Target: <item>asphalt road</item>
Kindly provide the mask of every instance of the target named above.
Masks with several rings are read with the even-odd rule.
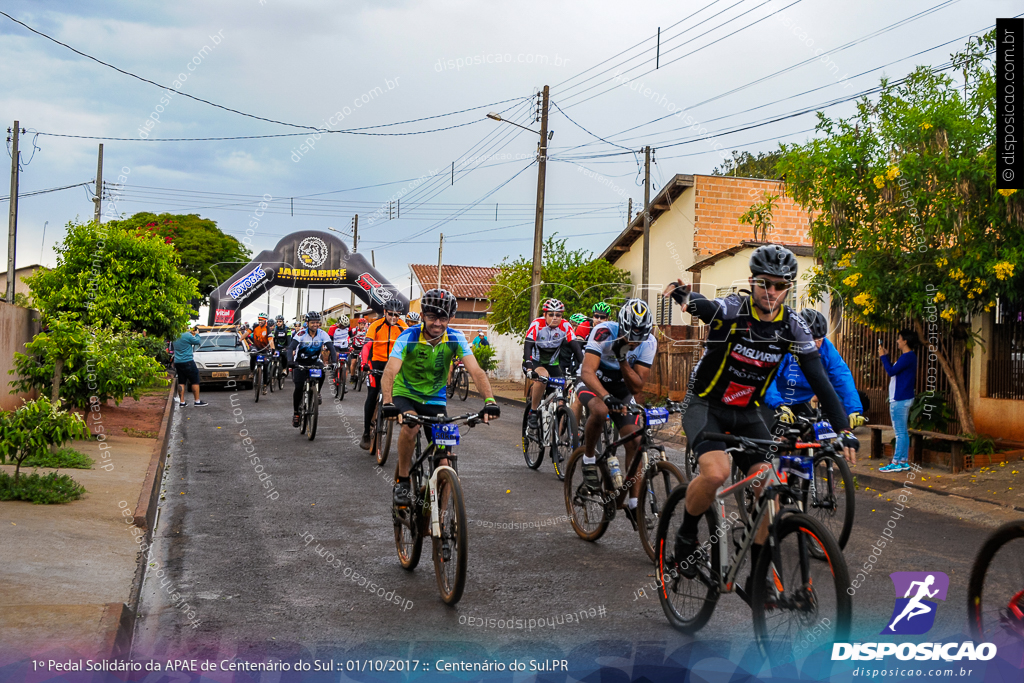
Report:
[[[709,624],[694,639],[671,630],[655,597],[637,598],[637,591],[653,580],[654,570],[627,521],[619,515],[603,539],[593,544],[579,540],[566,520],[561,485],[547,460],[538,472],[527,469],[518,446],[521,411],[505,405],[500,421],[474,429],[462,438],[459,466],[470,524],[468,584],[463,599],[454,609],[439,601],[428,539],[419,568],[407,573],[397,563],[390,512],[391,480],[396,450],[382,472],[376,472],[371,456],[358,448],[364,393],[348,394],[342,403],[333,401],[325,384],[319,431],[311,443],[290,426],[291,385],[254,405],[252,392],[204,391],[209,408],[175,408],[164,500],[159,516],[153,560],[145,582],[133,657],[218,654],[296,656],[318,649],[409,657],[410,642],[448,647],[482,658],[496,652],[554,657],[600,642],[599,652],[673,648],[696,640],[724,656],[726,642],[743,651],[752,638],[750,610],[734,595],[723,595]],[[917,492],[873,572],[854,598],[856,633],[875,639],[894,607],[889,571],[944,570],[951,578],[949,596],[939,611],[934,631],[952,635],[964,629],[966,583],[973,557],[988,530],[1011,517],[998,508]],[[895,505],[873,492],[857,491],[857,523],[845,553],[850,566],[864,564]],[[468,618],[524,619],[523,629],[469,627]],[[580,622],[527,630],[525,623],[587,610]],[[392,595],[391,603],[353,582],[345,573],[363,575]],[[273,486],[269,498],[245,449],[253,449]],[[480,409],[479,398],[448,405],[450,414]],[[177,591],[196,614],[194,627],[168,591]],[[317,553],[316,547],[335,556],[333,564]],[[670,458],[680,465],[681,452],[669,449]]]

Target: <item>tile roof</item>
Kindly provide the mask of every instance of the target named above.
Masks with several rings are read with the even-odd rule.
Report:
[[[442,265],[441,286],[454,294],[459,299],[485,299],[490,289],[493,285],[494,279],[501,270],[497,267],[484,267],[449,265]],[[429,289],[437,286],[437,265],[410,264],[410,267],[423,289]]]

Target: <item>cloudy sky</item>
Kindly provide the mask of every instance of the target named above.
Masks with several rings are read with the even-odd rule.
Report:
[[[489,110],[534,129],[535,92],[550,84],[552,99],[545,233],[570,237],[569,246],[600,252],[625,223],[627,199],[642,202],[643,190],[635,149],[655,147],[654,190],[677,173],[708,173],[721,161],[715,148],[765,150],[813,136],[814,113],[775,119],[854,96],[877,85],[882,74],[899,78],[920,64],[940,65],[972,35],[1021,10],[1019,3],[978,0],[748,0],[537,2],[254,0],[157,2],[79,2],[6,0],[0,10],[86,55],[171,89],[166,90],[88,59],[0,15],[0,118],[8,128],[16,118],[30,133],[22,138],[21,194],[94,180],[97,144],[104,142],[106,181],[125,171],[125,189],[115,211],[129,215],[141,211],[199,213],[241,240],[262,195],[274,198],[251,238],[254,252],[273,247],[281,236],[300,229],[349,229],[353,214],[360,214],[360,252],[373,251],[378,268],[399,287],[408,287],[409,263],[437,261],[438,233],[445,233],[444,262],[465,265],[491,265],[531,251],[537,135],[484,117]],[[52,247],[62,239],[67,221],[92,217],[91,185],[21,199],[17,265],[56,263]],[[250,139],[159,142],[171,138],[275,136]],[[831,117],[851,114],[852,100],[825,108]],[[303,151],[312,127],[346,132],[322,133]],[[659,26],[662,32],[659,69],[654,64]],[[402,194],[402,217],[397,219],[394,199]]]

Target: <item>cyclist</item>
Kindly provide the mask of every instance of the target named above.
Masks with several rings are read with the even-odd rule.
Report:
[[[281,352],[280,360],[282,374],[287,371],[287,367],[284,352],[290,341],[292,335],[284,319],[283,315],[278,315],[275,320],[275,324],[271,329],[271,337],[274,350]]]
[[[409,312],[406,317],[407,326],[410,327],[420,324],[420,315],[415,312]]]
[[[602,300],[592,306],[591,315],[591,319],[586,319],[575,330],[576,336],[581,338],[582,343],[586,343],[593,328],[610,319],[611,313],[611,306]]]
[[[804,308],[800,314],[809,328],[832,386],[841,400],[848,416],[849,430],[866,424],[859,395],[849,368],[839,353],[827,338],[828,322],[823,314],[812,308]],[[793,424],[797,414],[805,415],[810,412],[809,402],[814,393],[792,355],[788,353],[779,366],[775,379],[768,387],[765,396],[765,403],[778,411],[779,418],[783,423]],[[856,465],[856,451],[847,447],[843,453],[852,465]]]
[[[430,289],[421,298],[421,325],[406,329],[398,339],[391,351],[382,380],[385,405],[381,408],[385,418],[407,413],[430,416],[446,415],[446,392],[448,368],[454,358],[462,358],[478,389],[485,398],[483,420],[500,417],[500,409],[494,398],[486,375],[477,362],[463,333],[446,325],[456,311],[457,301],[453,294],[444,289]],[[396,507],[408,507],[411,503],[409,473],[418,427],[411,424],[404,424],[399,435],[397,477],[393,493],[393,502]]]
[[[319,312],[311,311],[305,315],[307,327],[294,335],[287,348],[288,363],[294,367],[293,376],[295,387],[293,394],[293,427],[299,428],[301,422],[300,409],[304,384],[309,375],[309,368],[322,366],[321,353],[326,348],[330,355],[330,363],[337,362],[337,352],[330,337],[320,327],[321,317]],[[322,387],[325,377],[322,372],[318,382],[318,391]]]
[[[403,311],[403,304],[396,298],[392,298],[384,303],[384,316],[369,325],[366,335],[366,341],[361,356],[363,370],[383,371],[387,364],[389,355],[397,340],[407,326],[400,318]],[[360,445],[363,450],[370,450],[370,426],[377,403],[380,386],[378,377],[371,373],[364,407],[364,428]]]
[[[641,393],[657,351],[657,339],[652,335],[653,319],[648,304],[641,299],[630,299],[625,302],[618,315],[618,322],[603,322],[594,329],[586,346],[581,375],[583,384],[577,393],[579,401],[588,408],[589,416],[585,428],[585,451],[582,468],[584,482],[593,490],[600,489],[600,478],[596,460],[596,449],[602,433],[604,422],[609,415],[622,437],[635,432],[640,428],[626,416],[625,407],[634,400],[634,396]],[[627,498],[627,513],[635,524],[635,510],[642,481],[637,477]],[[636,439],[625,443],[626,460],[623,471],[628,471],[636,450]]]
[[[340,353],[347,353],[349,349],[350,337],[350,318],[346,315],[342,315],[336,324],[332,325],[328,332],[336,349]]]
[[[257,325],[242,333],[241,338],[250,342],[250,361],[249,365],[250,376],[254,378],[257,354],[266,352],[274,349],[274,340],[271,328],[268,324],[268,315],[264,313],[259,313]],[[264,374],[266,374],[269,358],[265,358],[264,365]],[[263,388],[263,394],[267,391],[266,383]],[[266,381],[270,379],[265,377]]]
[[[697,576],[698,521],[713,501],[717,490],[728,479],[730,466],[724,443],[703,438],[704,432],[723,433],[770,440],[773,417],[763,402],[764,394],[785,354],[792,352],[832,425],[845,425],[847,417],[821,363],[820,356],[804,319],[783,303],[797,276],[797,260],[791,251],[779,245],[768,244],[755,249],[749,262],[751,292],[743,296],[736,294],[710,300],[684,286],[680,280],[669,285],[663,294],[670,295],[684,310],[710,326],[703,356],[694,370],[684,404],[683,425],[689,448],[698,456],[699,474],[688,485],[682,524],[675,540],[672,560],[686,578]],[[770,467],[766,462],[740,457],[735,464],[749,476]],[[757,530],[751,552],[751,575],[767,535],[766,524]],[[851,432],[843,432],[844,445],[855,448],[859,445]],[[755,495],[760,495],[761,483],[754,482]],[[750,576],[745,584],[749,595]]]
[[[581,343],[577,340],[572,326],[568,321],[563,319],[564,305],[561,301],[552,298],[545,301],[543,308],[543,317],[535,319],[527,330],[524,346],[523,373],[530,377],[532,372],[544,377],[563,377],[563,367],[560,363],[560,350],[563,344],[570,347],[578,362],[582,362],[583,351]],[[544,383],[537,381],[531,389],[531,408],[528,418],[528,424],[531,429],[538,429],[537,408],[543,396],[545,388]]]
[[[363,345],[365,344],[366,332],[368,328],[368,320],[361,315],[350,324],[350,332],[349,337],[352,350],[349,357],[350,368],[349,369],[349,375],[354,376],[358,367],[359,360]]]

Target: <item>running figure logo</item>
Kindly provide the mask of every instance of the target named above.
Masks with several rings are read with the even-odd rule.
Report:
[[[933,627],[938,604],[931,599],[945,600],[949,584],[949,577],[943,572],[895,572],[889,575],[893,582],[896,595],[895,605],[890,622],[881,634],[923,635]]]

